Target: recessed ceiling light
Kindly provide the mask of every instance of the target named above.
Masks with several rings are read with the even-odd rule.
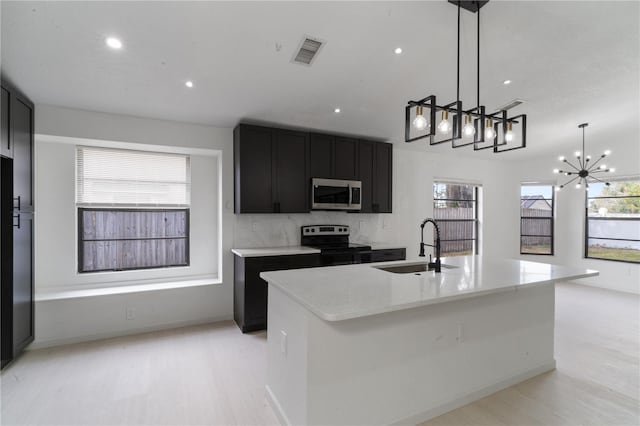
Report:
[[[117,38],[113,37],[110,37],[106,39],[106,43],[110,48],[117,49],[121,49],[123,45],[121,41]]]
[[[400,54],[402,53],[402,48],[398,47],[396,49],[395,47],[394,53],[399,55]]]
[[[509,79],[506,80],[502,83],[505,85],[509,85],[511,82],[511,80],[507,80]]]
[[[185,84],[185,86],[189,88],[193,88],[194,87],[194,83],[191,81],[186,81]]]
[[[339,112],[340,114],[341,110],[339,107],[334,109],[334,113],[338,114]]]

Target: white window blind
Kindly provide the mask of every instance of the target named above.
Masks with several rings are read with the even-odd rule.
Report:
[[[152,152],[94,147],[78,146],[76,154],[76,203],[81,206],[133,206],[184,207],[190,205],[190,159],[188,155],[170,153]]]

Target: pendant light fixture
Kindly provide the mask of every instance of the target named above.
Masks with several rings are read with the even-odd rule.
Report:
[[[509,117],[505,108],[490,114],[486,113],[486,107],[480,104],[480,10],[489,0],[471,1],[448,0],[457,7],[457,55],[456,100],[446,105],[437,105],[435,95],[431,95],[417,101],[408,101],[405,111],[405,142],[413,142],[427,137],[431,146],[451,141],[453,149],[473,144],[474,150],[493,149],[494,153],[509,151],[526,147],[526,114]],[[476,107],[464,111],[460,97],[460,34],[461,8],[477,14],[477,78]],[[437,113],[441,114],[436,127]]]
[[[591,162],[592,159],[590,155],[585,155],[585,129],[589,123],[584,123],[577,126],[582,129],[582,151],[575,151],[576,165],[572,164],[563,156],[558,157],[560,161],[570,166],[573,170],[569,171],[554,169],[553,172],[557,174],[563,174],[566,176],[575,176],[564,184],[555,186],[556,191],[557,191],[577,180],[574,188],[581,189],[583,186],[588,189],[590,183],[600,182],[610,187],[610,183],[596,176],[602,173],[610,173],[615,172],[615,168],[609,168],[604,164],[597,164],[610,154],[611,150],[605,150],[603,154],[595,161]]]

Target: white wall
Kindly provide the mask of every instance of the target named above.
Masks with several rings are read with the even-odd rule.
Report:
[[[233,259],[229,251],[233,243],[234,218],[232,208],[232,129],[226,129],[69,109],[36,104],[35,118],[36,134],[200,149],[219,150],[221,154],[221,170],[216,170],[215,157],[195,156],[193,164],[193,205],[192,220],[200,224],[199,230],[203,235],[191,235],[195,242],[214,258],[209,259],[193,252],[192,267],[161,270],[124,272],[111,274],[93,274],[78,276],[75,272],[76,266],[74,192],[74,145],[45,142],[36,144],[35,249],[35,292],[81,284],[96,285],[100,283],[172,276],[176,279],[210,276],[219,272],[222,284],[138,293],[117,294],[106,296],[40,301],[36,303],[36,336],[35,347],[163,328],[232,318],[233,309]],[[215,233],[217,219],[215,214],[208,218],[198,217],[195,206],[221,202],[223,207],[220,232],[222,238],[220,248],[212,248],[211,244],[217,239]],[[219,189],[212,185],[207,187],[206,180],[219,173],[222,177]],[[135,319],[126,321],[125,314],[127,308],[135,309]],[[217,251],[221,251],[222,271],[217,271]]]
[[[584,258],[584,248],[585,194],[583,189],[578,190],[571,185],[556,193],[555,256],[543,256],[521,255],[522,259],[598,270],[601,276],[580,280],[579,283],[631,293],[640,294],[640,265],[636,264]],[[605,149],[612,149],[612,155],[607,159],[606,164],[617,169],[613,176],[640,176],[640,147],[637,134],[628,137],[599,139],[595,138],[590,139],[587,132],[586,153],[593,156],[600,154]],[[554,168],[561,168],[561,163],[556,159],[560,154],[568,157],[577,149],[577,142],[573,148],[559,148],[557,154],[542,158],[509,164],[509,175],[514,182],[541,181],[563,184],[568,178],[551,173]],[[518,215],[518,207],[511,206],[509,215]]]

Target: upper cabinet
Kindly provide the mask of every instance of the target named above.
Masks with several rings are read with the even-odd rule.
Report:
[[[13,158],[13,151],[9,133],[10,107],[10,98],[9,91],[3,87],[1,87],[1,97],[0,114],[1,118],[0,147],[0,155],[6,157]]]
[[[358,140],[356,139],[325,134],[310,133],[310,177],[315,178],[344,179],[342,180],[356,180],[358,173]]]
[[[366,213],[392,213],[392,145],[387,143],[359,140],[358,159],[359,168],[358,173],[358,179],[362,181],[362,207],[361,212]]]
[[[308,179],[308,133],[241,124],[234,131],[234,157],[235,213],[295,213],[308,212]]]
[[[33,207],[33,185],[32,178],[33,138],[34,134],[33,125],[33,106],[29,101],[22,97],[12,95],[10,107],[10,122],[13,153],[14,185],[13,194],[17,210],[24,211],[32,211]]]
[[[310,192],[311,178],[321,178],[362,181],[362,212],[391,213],[391,180],[392,144],[320,133],[311,133],[243,124],[239,124],[234,131],[234,165],[235,213],[305,213],[310,211]]]

